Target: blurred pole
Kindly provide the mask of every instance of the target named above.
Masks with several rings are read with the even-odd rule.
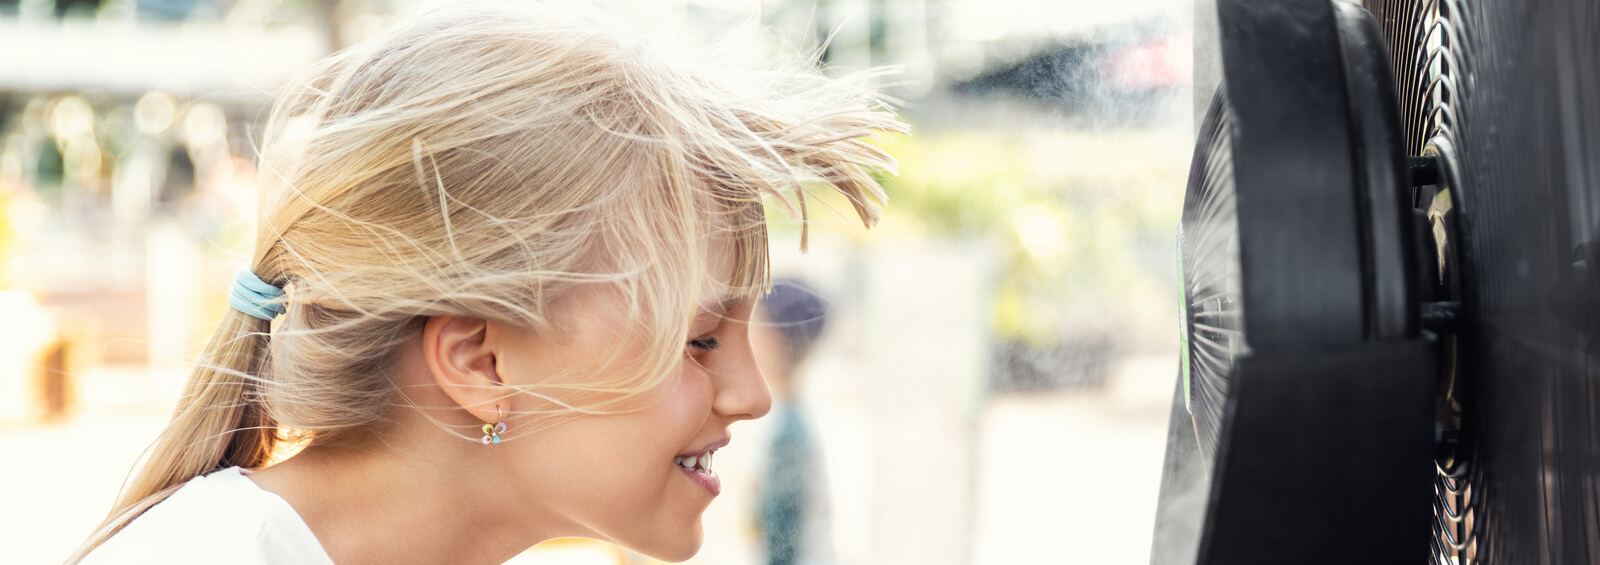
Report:
[[[341,14],[340,8],[341,0],[315,0],[314,8],[318,22],[322,29],[330,53],[339,51],[347,46],[345,40],[340,19]]]
[[[1169,423],[1168,442],[1160,488],[1150,559],[1151,565],[1190,565],[1196,561],[1210,483],[1209,469],[1200,457],[1190,414],[1185,408],[1180,374]],[[1215,0],[1195,0],[1193,4],[1194,46],[1193,120],[1196,132],[1221,80],[1220,51]]]
[[[970,562],[975,508],[973,499],[976,416],[982,397],[988,347],[992,262],[985,246],[974,242],[879,243],[865,253],[862,303],[864,374],[874,382],[869,393],[876,408],[872,449],[871,563],[916,563],[922,565],[956,565]]]
[[[183,371],[189,347],[189,324],[192,319],[191,309],[198,290],[194,274],[200,272],[198,254],[178,224],[170,220],[153,221],[147,237],[146,266],[148,361],[145,402],[150,403],[168,402],[181,396],[184,376]]]
[[[893,65],[899,67],[899,73],[891,79],[893,95],[909,99],[919,98],[929,93],[939,79],[933,55],[935,48],[930,30],[933,24],[932,9],[928,0],[880,0],[873,5],[881,13],[881,19],[870,32],[873,65]]]
[[[1193,55],[1193,127],[1197,132],[1221,79],[1221,62],[1218,25],[1215,0],[1195,0],[1193,6],[1193,36],[1194,40]]]
[[[51,407],[52,379],[61,386],[66,386],[65,374],[51,374],[50,348],[62,346],[57,342],[56,321],[31,293],[18,289],[0,290],[0,313],[5,314],[8,324],[0,330],[0,421],[7,424],[38,421],[60,416],[67,406]],[[61,390],[62,399],[71,395],[71,391]]]

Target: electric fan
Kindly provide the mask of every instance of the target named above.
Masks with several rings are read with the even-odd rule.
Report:
[[[1179,235],[1183,349],[1182,386],[1174,411],[1192,417],[1192,428],[1171,428],[1162,512],[1176,506],[1174,468],[1197,467],[1209,478],[1188,555],[1153,554],[1152,563],[1600,563],[1600,274],[1600,74],[1600,4],[1579,0],[1366,0],[1366,9],[1327,0],[1216,0],[1224,83],[1200,129]],[[1157,546],[1180,530],[1157,524]]]
[[[1212,477],[1198,549],[1200,563],[1420,563],[1426,558],[1436,437],[1437,332],[1425,331],[1423,312],[1450,308],[1425,302],[1429,255],[1413,204],[1412,177],[1385,37],[1374,18],[1359,6],[1322,0],[1261,2],[1224,0],[1217,2],[1224,80],[1200,129],[1179,231],[1183,394],[1201,451]],[[1338,543],[1308,548],[1308,541],[1328,539],[1328,532],[1339,532]],[[1427,176],[1437,160],[1418,158],[1416,167]]]

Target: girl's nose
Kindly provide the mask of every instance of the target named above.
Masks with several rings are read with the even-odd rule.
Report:
[[[746,339],[741,345],[739,353],[731,358],[729,363],[716,372],[716,395],[713,401],[713,409],[718,414],[738,420],[761,418],[770,411],[772,404],[772,395],[758,366],[748,341]]]

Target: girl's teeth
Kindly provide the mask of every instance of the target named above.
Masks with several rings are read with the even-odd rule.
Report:
[[[699,456],[683,457],[675,457],[675,463],[680,466],[688,469],[706,472],[711,472],[712,466],[712,455],[714,452],[709,451]]]

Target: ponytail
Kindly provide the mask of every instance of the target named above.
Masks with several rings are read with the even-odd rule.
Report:
[[[65,563],[73,565],[145,511],[166,498],[191,479],[225,467],[259,468],[267,463],[277,442],[277,427],[258,397],[258,377],[267,360],[269,323],[230,308],[207,345],[201,362],[195,367],[172,418],[153,446],[153,453],[123,491],[107,518]]]

